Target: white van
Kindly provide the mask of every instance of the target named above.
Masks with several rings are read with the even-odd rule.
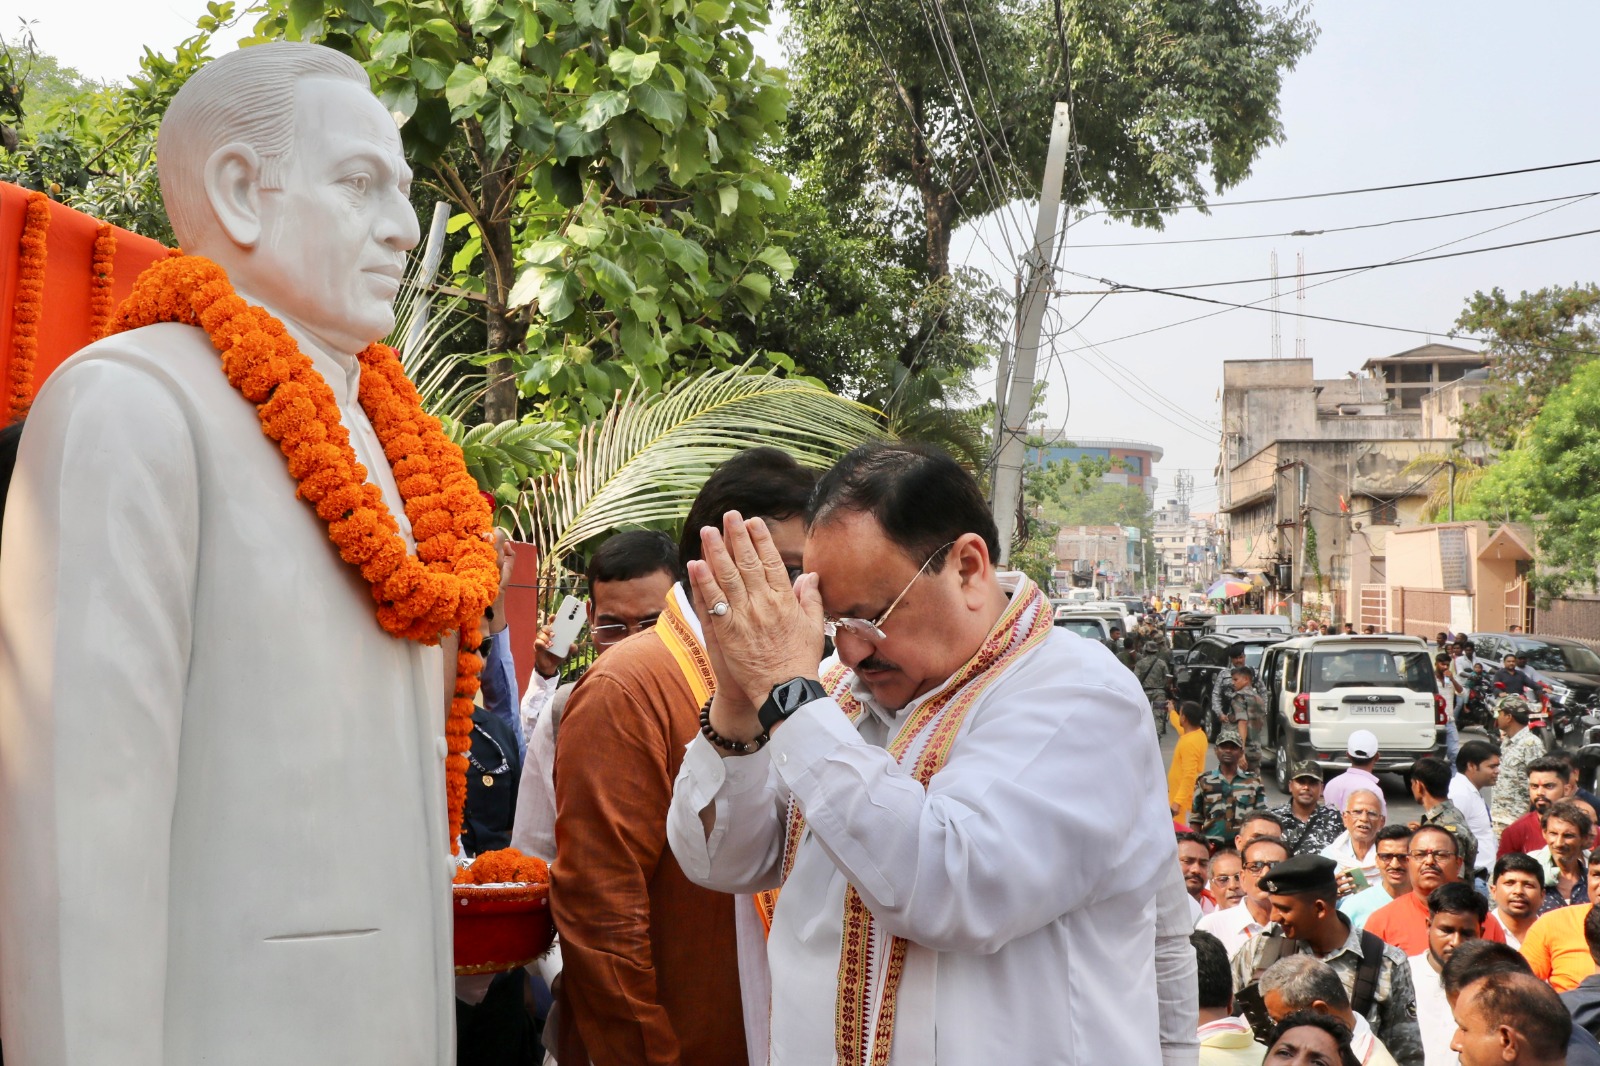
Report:
[[[1268,738],[1279,785],[1286,788],[1291,764],[1310,758],[1326,769],[1348,769],[1347,742],[1352,731],[1368,729],[1378,737],[1380,753],[1377,769],[1407,773],[1418,756],[1442,753],[1449,710],[1435,683],[1431,645],[1416,636],[1304,636],[1271,646],[1263,656],[1261,674],[1268,710]]]
[[[1220,614],[1206,620],[1201,627],[1207,633],[1235,635],[1242,638],[1269,637],[1275,636],[1286,641],[1293,635],[1289,619],[1282,615],[1248,614]]]

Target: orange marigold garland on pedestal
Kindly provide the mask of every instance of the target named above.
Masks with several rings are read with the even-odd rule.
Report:
[[[90,341],[102,339],[108,331],[115,308],[112,290],[114,263],[117,245],[114,227],[109,224],[102,224],[98,228],[92,251],[90,283]]]
[[[461,885],[510,884],[515,883],[549,883],[548,865],[540,858],[525,855],[513,847],[479,854],[471,866],[458,870],[453,883]]]
[[[9,412],[8,421],[13,422],[25,416],[32,402],[34,367],[38,349],[37,333],[41,318],[47,249],[46,236],[51,222],[48,197],[39,191],[28,196],[20,245],[18,284],[14,310],[13,342],[8,375]]]
[[[359,569],[372,588],[380,625],[391,635],[433,645],[452,630],[461,633],[455,689],[446,722],[446,775],[451,849],[454,854],[461,828],[473,711],[483,661],[476,655],[481,616],[497,594],[499,576],[491,533],[491,515],[458,449],[424,410],[394,351],[377,343],[361,352],[360,401],[392,467],[418,549],[413,557],[407,550],[395,518],[353,451],[333,391],[277,318],[238,297],[220,266],[200,256],[173,256],[153,264],[141,276],[117,316],[112,333],[167,321],[202,327],[219,352],[226,377],[257,409],[264,433],[278,444],[298,485],[297,495],[312,504],[343,560]]]

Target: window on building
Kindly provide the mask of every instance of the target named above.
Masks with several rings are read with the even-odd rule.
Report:
[[[1376,526],[1394,526],[1399,524],[1398,520],[1397,505],[1394,500],[1380,500],[1374,499],[1370,511],[1370,524]]]
[[[1420,409],[1424,397],[1429,389],[1408,388],[1400,390],[1400,405],[1402,409]]]
[[[1447,382],[1458,380],[1463,377],[1468,367],[1464,364],[1441,364],[1438,369],[1438,381]]]

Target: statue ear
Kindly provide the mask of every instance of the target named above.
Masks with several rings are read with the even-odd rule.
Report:
[[[205,171],[205,190],[213,214],[221,231],[240,248],[254,248],[260,239],[262,228],[260,213],[260,160],[254,149],[244,143],[233,143],[218,149],[207,161]]]

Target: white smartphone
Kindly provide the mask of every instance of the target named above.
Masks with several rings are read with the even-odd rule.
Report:
[[[582,630],[588,618],[584,601],[568,594],[562,601],[552,624],[552,634],[549,653],[563,659],[569,655],[572,645]]]

